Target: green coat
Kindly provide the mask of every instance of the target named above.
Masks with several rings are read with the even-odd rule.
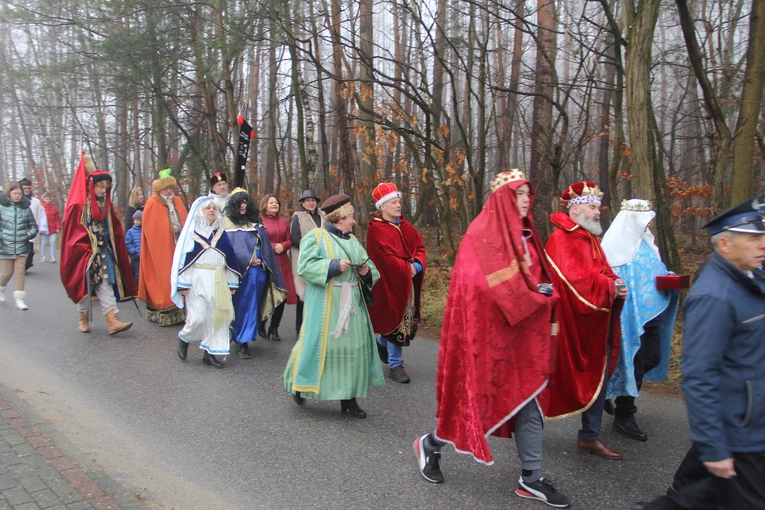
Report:
[[[368,396],[370,386],[384,386],[384,377],[376,346],[375,337],[360,285],[367,285],[369,290],[379,278],[379,273],[362,246],[354,236],[347,239],[332,234],[324,227],[310,232],[301,240],[298,264],[298,273],[306,282],[304,320],[297,343],[293,349],[282,378],[286,389],[291,392],[301,391],[302,397],[321,400],[341,400]],[[370,268],[372,279],[371,284],[362,282],[354,268],[349,268],[346,272],[327,280],[332,259],[350,259],[354,265],[366,262]],[[349,292],[355,313],[351,313],[346,332],[338,324],[343,283]]]
[[[12,202],[7,195],[0,195],[0,258],[17,258],[27,255],[30,249],[29,243],[38,234],[38,227],[30,208],[31,201],[25,196],[18,202]]]

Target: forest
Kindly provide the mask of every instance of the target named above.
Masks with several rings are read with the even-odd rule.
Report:
[[[373,209],[370,192],[382,180],[395,182],[405,193],[405,215],[420,227],[434,232],[446,258],[452,257],[467,226],[481,209],[494,174],[513,168],[523,168],[537,187],[534,214],[541,234],[549,234],[548,213],[557,210],[560,191],[573,180],[594,180],[604,192],[605,223],[625,198],[651,199],[657,212],[655,232],[667,266],[680,269],[684,250],[707,238],[696,232],[709,216],[765,190],[765,111],[762,107],[765,71],[765,0],[318,0],[314,1],[228,0],[0,0],[0,184],[29,175],[38,191],[52,191],[61,208],[82,150],[115,177],[114,202],[123,209],[134,185],[148,190],[158,171],[170,167],[179,178],[185,201],[206,192],[212,172],[234,172],[240,129],[253,126],[245,183],[255,197],[274,191],[290,209],[303,188],[314,187],[324,197],[343,191],[356,198],[363,224]]]

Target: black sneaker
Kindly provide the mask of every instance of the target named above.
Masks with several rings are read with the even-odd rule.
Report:
[[[521,476],[518,486],[515,491],[518,496],[528,499],[538,500],[550,506],[558,508],[567,508],[570,504],[569,499],[564,495],[556,491],[556,490],[550,482],[541,477],[537,481],[526,484]]]
[[[444,478],[439,466],[440,456],[440,452],[428,448],[426,444],[426,438],[430,435],[427,434],[420,437],[415,440],[413,446],[420,472],[427,481],[433,483],[443,483]]]

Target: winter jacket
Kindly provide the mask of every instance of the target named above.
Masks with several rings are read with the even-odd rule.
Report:
[[[54,234],[58,232],[61,228],[60,214],[54,203],[52,201],[48,206],[43,201],[41,206],[43,206],[48,223],[48,234]]]
[[[30,208],[31,201],[24,196],[19,202],[12,202],[8,196],[2,195],[0,199],[0,257],[19,257],[29,253],[29,242],[38,234],[38,227]]]
[[[140,258],[141,238],[142,231],[142,227],[133,225],[127,232],[125,236],[125,240],[127,248],[128,254],[130,255],[131,259],[136,260]]]
[[[715,252],[692,288],[685,302],[682,368],[683,381],[682,385],[688,411],[692,440],[698,448],[701,461],[718,461],[731,458],[733,452],[765,452],[765,341],[765,273],[759,270],[753,271],[751,278]]]

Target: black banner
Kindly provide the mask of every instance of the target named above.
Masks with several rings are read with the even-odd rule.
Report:
[[[246,169],[246,164],[250,145],[250,141],[254,136],[253,128],[240,116],[238,119],[239,129],[238,149],[237,151],[236,166],[234,170],[233,184],[232,188],[240,187],[244,187],[245,183]]]

